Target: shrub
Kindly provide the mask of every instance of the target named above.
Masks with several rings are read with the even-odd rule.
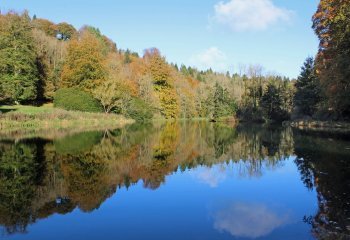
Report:
[[[54,106],[58,108],[62,108],[62,109],[75,111],[90,112],[102,112],[102,108],[99,102],[90,95],[90,94],[76,88],[64,88],[59,90],[55,93],[54,100]]]
[[[149,104],[138,98],[134,98],[129,102],[128,107],[126,110],[126,116],[131,118],[138,122],[144,122],[150,120],[153,116],[153,110]]]

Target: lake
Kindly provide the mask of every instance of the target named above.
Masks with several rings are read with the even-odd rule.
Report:
[[[72,239],[261,239],[350,239],[350,136],[302,131],[277,126],[267,127],[256,125],[231,126],[204,122],[183,122],[175,123],[166,122],[146,125],[134,125],[111,131],[59,134],[49,137],[1,137],[0,142],[0,239],[50,240]]]

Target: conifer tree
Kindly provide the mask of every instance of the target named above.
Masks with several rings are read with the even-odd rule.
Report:
[[[8,13],[8,14],[0,17],[0,88],[3,92],[0,97],[0,101],[13,102],[17,102],[22,103],[35,100],[37,97],[37,85],[39,80],[37,66],[34,41],[32,35],[32,28],[30,22],[30,18],[27,13],[20,15],[13,13]]]
[[[295,85],[296,91],[294,98],[294,104],[297,109],[300,113],[305,114],[311,116],[316,112],[318,103],[320,102],[321,98],[319,81],[315,73],[314,62],[313,58],[307,58],[302,69],[300,76],[299,76]]]

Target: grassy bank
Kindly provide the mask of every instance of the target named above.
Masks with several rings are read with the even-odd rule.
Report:
[[[42,107],[24,106],[1,106],[0,109],[1,112],[0,117],[0,135],[9,134],[16,132],[36,132],[50,130],[55,130],[59,131],[64,130],[80,131],[102,129],[112,129],[122,127],[133,122],[133,120],[124,118],[123,116],[119,116],[114,114],[94,113],[67,111],[54,108],[50,105],[40,106]]]

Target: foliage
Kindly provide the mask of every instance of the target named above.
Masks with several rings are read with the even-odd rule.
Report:
[[[266,91],[262,97],[261,100],[261,106],[263,110],[265,117],[270,120],[281,121],[288,119],[287,114],[282,108],[282,99],[279,91],[275,85],[271,83],[269,83]]]
[[[88,112],[101,112],[102,110],[100,103],[89,94],[76,88],[62,88],[55,93],[54,100],[54,106],[60,108],[67,110],[77,111]]]
[[[57,24],[57,31],[56,35],[58,39],[66,41],[72,38],[73,38],[74,35],[78,33],[77,32],[75,28],[70,24],[64,22],[62,23]]]
[[[127,101],[128,97],[128,90],[127,86],[123,85],[118,79],[114,79],[110,78],[109,80],[105,81],[93,91],[93,96],[98,100],[99,100],[104,109],[105,113],[109,113],[112,111],[118,111],[120,112],[124,102]]]
[[[62,71],[61,82],[61,87],[78,87],[87,90],[91,91],[101,80],[105,79],[106,74],[106,70],[104,66],[103,47],[100,42],[96,37],[96,36],[88,31],[84,31],[80,33],[79,39],[78,37],[70,41],[67,48],[67,56],[64,63]]]
[[[214,119],[221,117],[229,116],[233,116],[236,110],[236,104],[234,100],[230,98],[228,93],[226,89],[225,89],[217,83],[216,82],[214,96],[213,102],[214,104],[213,114],[212,115]]]
[[[179,109],[178,102],[178,98],[175,91],[173,84],[173,80],[171,74],[171,69],[164,59],[160,54],[159,49],[149,49],[145,51],[144,58],[148,66],[148,72],[152,77],[155,91],[159,98],[161,107],[160,112],[165,118],[176,118],[178,114]]]
[[[39,80],[36,58],[34,41],[31,32],[32,29],[29,16],[25,13],[21,15],[14,13],[9,13],[6,15],[0,15],[0,87],[2,94],[0,97],[0,101],[11,102],[26,102],[35,100],[37,97],[37,84]]]
[[[129,118],[133,119],[138,122],[142,122],[149,121],[153,116],[153,110],[151,106],[142,100],[138,98],[132,98],[128,103],[128,105],[126,109],[125,116],[129,117]]]
[[[56,91],[62,88],[78,88],[91,94],[100,101],[107,113],[112,112],[127,114],[128,108],[134,104],[137,108],[144,101],[152,111],[154,116],[168,119],[185,118],[217,118],[234,116],[237,110],[239,117],[251,119],[262,119],[261,99],[268,83],[274,81],[282,100],[282,109],[288,113],[292,110],[293,86],[288,79],[277,76],[263,75],[263,69],[260,65],[239,66],[239,73],[231,74],[230,72],[222,73],[215,72],[211,69],[200,71],[193,67],[168,63],[157,48],[145,50],[143,58],[130,50],[117,49],[116,44],[107,37],[97,28],[90,26],[85,26],[78,31],[68,23],[62,23],[56,24],[48,20],[35,17],[31,22],[28,17],[28,22],[33,40],[35,64],[38,74],[35,89],[34,99],[40,102],[53,100]],[[4,100],[9,92],[5,86],[0,83],[0,93]],[[2,14],[1,19],[6,18]],[[11,78],[15,75],[11,73]]]
[[[313,28],[320,41],[319,50],[316,60],[317,73],[320,79],[321,85],[326,96],[329,108],[338,114],[348,118],[350,117],[350,36],[350,4],[348,0],[321,0],[317,10],[313,17]]]
[[[305,62],[300,75],[297,80],[295,85],[296,91],[294,98],[294,104],[297,109],[303,114],[311,116],[317,111],[318,105],[321,99],[321,91],[318,79],[316,73],[315,74],[314,62],[313,58],[307,58]]]
[[[40,79],[38,86],[38,100],[48,100],[52,101],[55,91],[58,91],[63,62],[66,56],[66,49],[67,43],[63,41],[60,41],[56,38],[49,36],[42,31],[37,29],[33,29],[33,35],[36,47],[37,63]]]

